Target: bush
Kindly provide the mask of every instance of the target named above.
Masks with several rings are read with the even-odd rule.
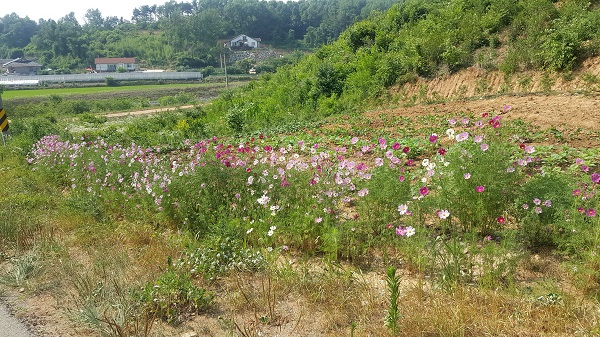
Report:
[[[105,84],[110,87],[118,86],[120,85],[119,81],[115,80],[113,77],[107,76],[109,77],[105,77]]]
[[[145,310],[152,316],[165,320],[170,323],[180,323],[187,319],[191,314],[197,314],[209,308],[214,296],[204,289],[196,287],[188,275],[180,273],[170,268],[154,282],[149,282],[143,289],[133,294],[137,299]]]
[[[181,259],[176,262],[176,268],[192,275],[199,275],[207,279],[233,271],[256,271],[264,268],[267,262],[265,257],[258,251],[243,247],[242,243],[228,237],[213,237],[206,241],[206,245],[202,247],[187,251]]]

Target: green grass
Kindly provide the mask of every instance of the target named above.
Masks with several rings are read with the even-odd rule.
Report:
[[[200,87],[212,88],[216,86],[223,86],[223,84],[205,83],[199,84],[179,84],[157,85],[143,85],[125,86],[109,87],[105,86],[95,87],[65,88],[50,88],[26,90],[12,90],[6,89],[2,95],[4,100],[5,99],[27,98],[32,97],[54,95],[80,95],[101,93],[110,92],[128,92],[154,90],[159,90],[167,88],[171,89],[176,88],[202,88]]]

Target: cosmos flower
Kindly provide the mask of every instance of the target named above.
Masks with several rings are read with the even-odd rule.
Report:
[[[438,212],[438,217],[441,219],[445,219],[449,217],[450,216],[450,212],[447,210],[442,210]]]

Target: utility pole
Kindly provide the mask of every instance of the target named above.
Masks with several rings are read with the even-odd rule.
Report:
[[[226,58],[226,54],[223,55],[223,60],[225,75],[225,80],[226,88],[228,88],[228,80],[227,71]]]

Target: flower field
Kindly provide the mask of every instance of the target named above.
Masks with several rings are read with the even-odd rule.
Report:
[[[109,240],[108,251],[122,244],[131,265],[149,268],[148,274],[112,289],[92,302],[80,284],[73,290],[80,297],[68,305],[105,312],[84,324],[97,332],[118,335],[117,327],[141,335],[191,328],[217,321],[215,312],[225,312],[228,326],[219,329],[246,336],[277,331],[314,335],[337,335],[343,331],[396,335],[419,335],[435,327],[441,337],[457,329],[466,335],[539,333],[541,322],[555,314],[562,318],[547,328],[550,334],[588,334],[597,331],[596,297],[600,294],[600,274],[597,250],[600,244],[597,186],[600,182],[598,150],[553,145],[543,132],[533,132],[530,126],[520,121],[505,121],[502,116],[512,108],[504,105],[498,115],[487,113],[386,120],[387,128],[370,128],[361,115],[338,117],[322,128],[293,133],[249,136],[243,138],[217,137],[165,147],[112,143],[99,136],[44,136],[28,151],[27,164],[33,174],[51,178],[68,208],[93,225],[73,224],[79,243]],[[475,314],[467,303],[488,297],[488,302],[479,306],[495,312],[489,326],[478,326],[465,317]],[[296,300],[334,316],[312,323],[302,320],[302,306],[287,307]],[[449,302],[463,316],[452,323],[440,318]],[[124,301],[131,309],[125,321],[116,321],[115,302]],[[74,274],[85,280],[101,276],[79,270]],[[128,296],[114,297],[119,287],[131,288]],[[547,274],[550,265],[561,270],[560,274]],[[121,270],[124,276],[132,274],[132,266]],[[514,321],[517,311],[526,318]],[[433,301],[427,309],[421,301]],[[341,290],[344,298],[333,298]]]

